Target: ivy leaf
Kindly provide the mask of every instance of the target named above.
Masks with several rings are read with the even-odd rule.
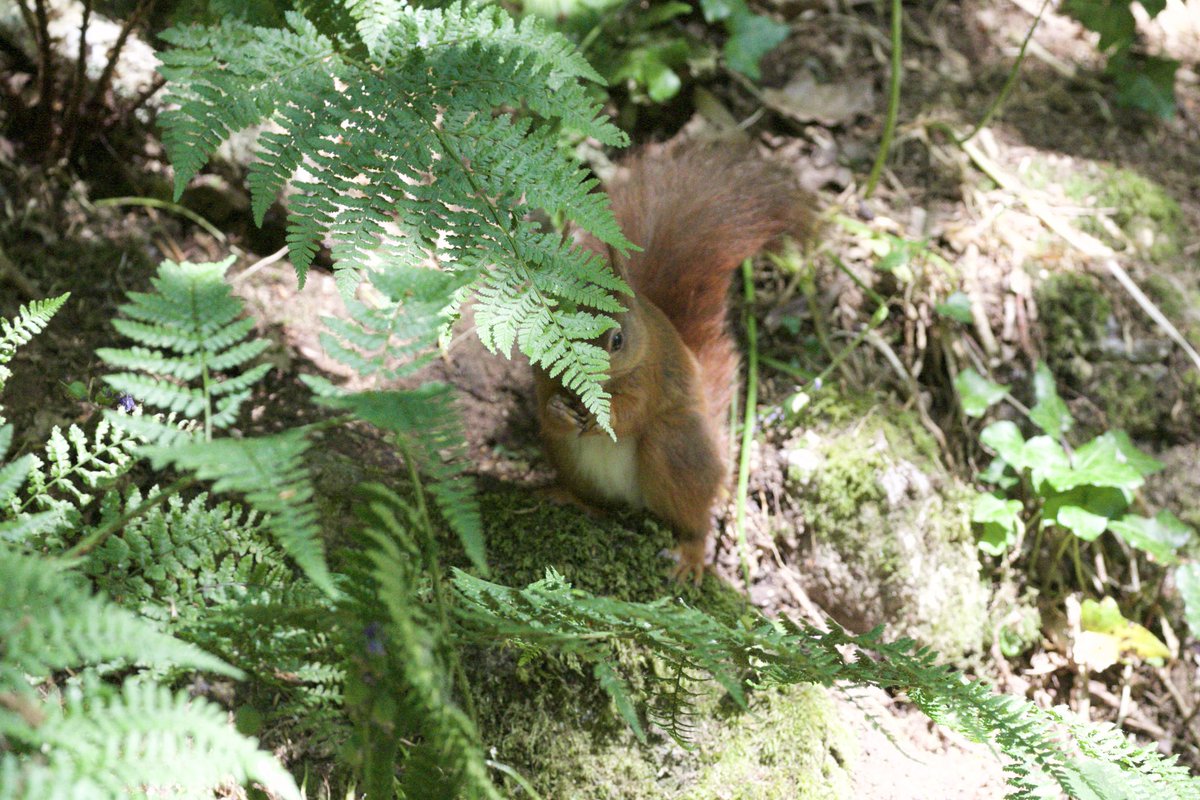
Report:
[[[1200,636],[1200,562],[1189,562],[1176,569],[1174,573],[1175,581],[1184,602],[1186,621],[1193,637]]]
[[[1008,393],[1009,387],[989,380],[985,378],[972,368],[967,368],[958,374],[954,380],[954,386],[960,397],[964,413],[968,416],[977,418],[982,416],[990,407],[1001,400]]]
[[[1022,504],[1017,500],[1006,500],[991,493],[980,493],[973,503],[971,521],[982,526],[982,534],[978,545],[981,550],[990,555],[1000,555],[1015,543],[1020,529]]]
[[[1087,28],[1100,34],[1099,49],[1103,52],[1115,47],[1126,47],[1134,40],[1136,32],[1136,23],[1128,2],[1114,3],[1110,0],[1066,0],[1062,7],[1063,11],[1077,20]]]
[[[1106,432],[1098,438],[1107,442],[1111,441],[1119,453],[1121,459],[1135,469],[1144,477],[1162,470],[1165,465],[1160,461],[1150,456],[1136,447],[1131,440],[1126,432],[1119,430]]]
[[[1018,470],[1023,469],[1024,463],[1022,452],[1026,443],[1016,424],[1008,420],[1002,420],[989,425],[980,432],[980,439],[983,444],[996,452],[998,457]]]
[[[1130,498],[1123,490],[1110,487],[1083,486],[1059,493],[1053,493],[1046,497],[1043,506],[1044,524],[1057,524],[1071,531],[1085,541],[1092,541],[1109,527],[1112,520],[1122,514],[1127,509]]]
[[[1075,422],[1066,405],[1057,392],[1053,375],[1045,363],[1039,361],[1034,374],[1034,388],[1036,403],[1030,411],[1030,418],[1042,431],[1051,436],[1058,437],[1070,430]]]
[[[1031,438],[1022,448],[1019,458],[1020,465],[1031,469],[1031,477],[1035,490],[1044,495],[1048,493],[1047,485],[1050,475],[1070,470],[1070,462],[1061,444],[1055,438],[1043,435]]]
[[[730,68],[754,80],[758,80],[761,76],[759,65],[761,58],[786,39],[790,31],[788,26],[764,16],[748,13],[733,15],[727,23],[730,35],[723,49],[726,61]]]
[[[1114,438],[1099,436],[1075,451],[1071,466],[1066,468],[1057,465],[1043,472],[1053,489],[1063,491],[1084,485],[1113,487],[1134,491],[1143,484],[1142,474],[1127,462]]]
[[[682,83],[678,74],[652,52],[648,52],[641,65],[642,73],[649,97],[657,103],[662,103],[674,97],[680,90]]]
[[[1169,119],[1175,116],[1177,108],[1174,87],[1176,73],[1180,65],[1178,61],[1154,56],[1132,55],[1122,49],[1111,56],[1105,71],[1114,78],[1116,86],[1116,99],[1120,105],[1145,111],[1163,119]]]
[[[935,305],[935,311],[942,316],[968,325],[973,322],[970,299],[968,295],[960,291],[952,294],[944,301]]]
[[[1178,564],[1179,560],[1176,554],[1192,539],[1195,531],[1169,511],[1163,510],[1153,518],[1137,515],[1127,515],[1110,523],[1110,529],[1132,546],[1146,552],[1157,562],[1163,564]]]
[[[1160,663],[1170,656],[1170,651],[1154,634],[1144,627],[1125,618],[1113,598],[1107,597],[1098,603],[1090,598],[1081,603],[1081,632],[1075,641],[1074,654],[1076,662],[1083,664],[1096,671],[1101,671],[1118,662],[1126,663],[1131,654],[1152,663]]]
[[[1007,490],[1018,484],[1018,479],[1013,473],[1010,465],[1003,458],[997,457],[991,461],[985,470],[979,474],[978,479],[983,482],[993,485],[1002,490]]]
[[[1057,510],[1056,519],[1059,525],[1069,530],[1077,537],[1085,541],[1092,541],[1105,531],[1109,524],[1109,519],[1105,516],[1093,513],[1079,506],[1071,505],[1064,505]]]
[[[700,5],[705,21],[711,23],[727,19],[736,14],[744,14],[750,12],[744,0],[700,0]]]

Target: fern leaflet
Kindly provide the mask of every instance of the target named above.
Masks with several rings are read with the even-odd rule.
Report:
[[[65,303],[71,294],[66,293],[55,298],[36,301],[20,306],[16,317],[11,320],[0,318],[0,392],[3,392],[6,383],[12,373],[6,365],[12,360],[18,348],[31,340],[33,336],[42,331],[54,315]],[[4,426],[3,405],[0,405],[0,426]]]
[[[559,149],[560,125],[610,144],[625,144],[625,137],[607,121],[580,82],[600,79],[568,41],[529,16],[518,25],[500,8],[469,4],[422,10],[393,0],[346,0],[311,18],[291,12],[286,30],[257,28],[229,19],[216,28],[177,28],[164,35],[176,48],[161,55],[174,109],[164,114],[165,142],[176,168],[177,193],[230,132],[266,121],[277,127],[258,136],[259,157],[249,176],[254,211],[259,219],[286,182],[299,191],[290,199],[288,243],[301,284],[321,243],[331,243],[339,285],[348,296],[363,275],[436,262],[439,270],[461,276],[445,284],[439,307],[456,313],[464,298],[456,286],[471,285],[478,301],[477,328],[487,347],[508,354],[514,345],[577,392],[602,425],[607,428],[606,353],[588,342],[614,322],[606,316],[621,308],[612,295],[629,289],[602,261],[527,222],[531,209],[543,208],[624,252],[629,248],[595,182]],[[404,279],[420,280],[410,269]]]
[[[233,257],[222,262],[202,264],[163,262],[153,280],[154,293],[130,293],[130,302],[119,308],[126,318],[114,320],[114,328],[139,344],[127,349],[101,348],[96,352],[107,364],[127,371],[105,376],[106,383],[152,408],[203,420],[205,439],[211,439],[213,431],[231,426],[255,385],[270,368],[265,363],[237,372],[269,346],[267,340],[245,339],[253,327],[253,319],[242,317],[243,305],[231,292],[223,276]],[[188,436],[179,426],[144,418],[131,426],[124,415],[109,415],[122,427],[133,428],[150,441],[165,443]]]

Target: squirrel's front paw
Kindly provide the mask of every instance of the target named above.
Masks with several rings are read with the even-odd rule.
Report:
[[[679,561],[672,569],[670,575],[673,579],[682,582],[690,580],[696,586],[700,586],[707,568],[706,563],[706,539],[702,539],[681,541],[676,550]]]
[[[585,433],[591,426],[591,418],[584,409],[576,407],[568,398],[561,394],[555,394],[546,402],[546,415],[555,428],[562,430],[573,430]]]

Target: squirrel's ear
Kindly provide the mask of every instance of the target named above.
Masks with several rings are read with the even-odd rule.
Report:
[[[630,283],[627,265],[627,260],[621,258],[612,245],[608,244],[606,247],[608,262],[614,273],[628,284]]]

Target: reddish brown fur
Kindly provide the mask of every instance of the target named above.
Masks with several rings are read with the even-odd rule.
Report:
[[[736,346],[727,328],[727,297],[734,270],[742,261],[785,232],[802,238],[810,233],[809,201],[785,172],[738,148],[693,146],[631,158],[609,187],[614,213],[627,237],[643,249],[616,266],[636,292],[627,312],[617,316],[626,344],[611,357],[610,381],[612,424],[619,440],[636,447],[636,485],[645,506],[671,524],[680,539],[682,574],[701,575],[711,507],[728,476],[723,435],[737,369]],[[582,500],[603,504],[606,484],[593,484],[586,467],[577,462],[580,440],[606,434],[574,420],[554,398],[565,391],[543,372],[537,374],[539,420],[549,454],[564,485]],[[585,236],[580,245],[604,253],[598,242]],[[621,463],[615,450],[603,463]]]
[[[711,420],[723,428],[737,373],[738,354],[727,325],[727,298],[733,275],[739,264],[785,233],[804,240],[811,232],[810,199],[799,189],[793,177],[781,167],[758,158],[746,148],[726,145],[676,147],[664,154],[643,153],[626,161],[608,188],[615,216],[627,238],[642,248],[620,267],[638,295],[660,308],[699,361]]]

